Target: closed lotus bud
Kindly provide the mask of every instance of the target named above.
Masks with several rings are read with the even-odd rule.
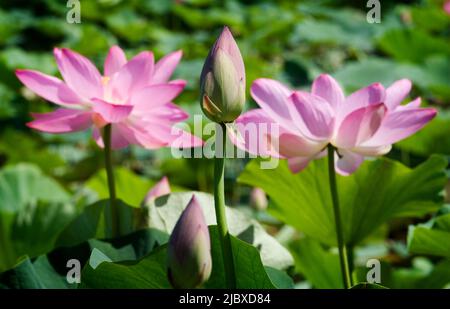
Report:
[[[169,280],[174,288],[195,288],[207,281],[211,273],[212,263],[209,233],[202,210],[195,196],[193,196],[185,210],[183,212],[176,224],[169,240],[167,258]]]
[[[250,205],[254,208],[258,210],[265,210],[268,206],[268,200],[266,195],[264,191],[260,188],[255,188],[251,191],[250,196]]]
[[[245,102],[245,69],[242,57],[238,47],[228,27],[225,26],[221,34],[210,51],[204,65],[201,76],[201,107],[206,116],[214,122],[221,123],[233,122],[241,113]]]

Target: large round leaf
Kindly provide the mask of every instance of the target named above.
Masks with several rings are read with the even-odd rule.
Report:
[[[18,165],[6,167],[0,171],[0,210],[2,213],[6,212],[17,212],[28,204],[38,202],[36,201],[57,202],[67,202],[70,197],[66,191],[54,180],[44,175],[38,167],[30,164],[18,164]]]
[[[427,161],[413,169],[407,167],[397,162],[384,158],[374,161],[367,161],[351,176],[338,176],[337,180],[345,242],[351,245],[355,245],[373,232],[384,223],[393,217],[406,216],[420,216],[438,209],[442,202],[441,192],[447,181],[445,170],[448,161],[439,156],[432,156]],[[261,170],[257,160],[251,161],[240,176],[238,181],[257,187],[263,188],[273,200],[275,204],[270,210],[272,214],[282,221],[295,227],[309,236],[329,245],[336,245],[336,238],[334,220],[328,181],[327,159],[313,161],[304,171],[293,175],[289,170],[285,161],[281,161],[277,169],[267,170]]]
[[[28,164],[18,164],[20,165],[6,167],[0,173],[0,272],[12,267],[18,262],[21,257],[26,255],[33,257],[46,253],[54,248],[54,244],[58,235],[75,215],[75,207],[69,203],[69,195],[57,182],[43,174],[36,166]]]
[[[161,246],[145,257],[137,261],[125,261],[117,262],[117,257],[112,259],[111,254],[119,255],[110,250],[106,253],[104,249],[94,249],[87,264],[83,269],[81,287],[88,288],[172,288],[167,278],[166,263],[166,246]],[[287,275],[276,269],[266,270],[262,263],[258,250],[249,244],[232,236],[231,240],[236,277],[236,288],[250,288],[269,289],[277,286],[290,287],[292,283]],[[217,226],[210,226],[209,230],[211,238],[211,251],[213,266],[211,277],[205,284],[205,288],[227,288],[224,276],[223,263]]]
[[[285,268],[293,264],[293,260],[288,250],[278,243],[275,239],[265,232],[264,228],[255,220],[249,217],[237,209],[226,207],[226,214],[230,233],[247,242],[252,244],[260,250],[262,260],[264,265],[271,266],[280,269]],[[205,218],[208,225],[215,225],[216,222],[213,197],[209,194],[200,192],[177,192],[157,199],[146,205],[148,212],[148,218],[147,223],[148,227],[152,227],[166,232],[170,234],[182,212],[194,194],[202,207]]]

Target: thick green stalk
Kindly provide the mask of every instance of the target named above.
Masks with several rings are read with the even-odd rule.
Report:
[[[228,229],[225,211],[224,177],[225,164],[226,134],[226,129],[225,124],[222,123],[217,125],[216,136],[216,155],[214,161],[214,195],[216,219],[219,232],[219,236],[224,264],[225,276],[227,287],[232,289],[236,288],[236,280],[233,257],[230,236]],[[218,150],[222,150],[222,154],[218,153]],[[219,135],[221,131],[222,136]]]
[[[329,183],[331,192],[332,200],[335,222],[337,238],[338,247],[340,260],[340,265],[343,279],[344,287],[347,289],[351,287],[351,277],[349,268],[347,252],[346,247],[344,241],[340,213],[338,193],[336,179],[334,156],[335,149],[330,143],[328,146],[328,161]]]
[[[112,233],[112,238],[119,236],[119,221],[117,205],[116,200],[116,196],[114,176],[113,165],[112,161],[111,140],[111,124],[107,124],[103,129],[103,135],[105,162],[105,166],[107,178],[110,200],[111,225]]]

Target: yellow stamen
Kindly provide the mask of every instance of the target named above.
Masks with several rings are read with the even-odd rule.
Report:
[[[108,76],[103,76],[101,80],[102,84],[105,86],[109,83],[110,79],[110,77]]]

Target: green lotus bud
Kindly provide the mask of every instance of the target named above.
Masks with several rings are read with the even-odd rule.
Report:
[[[168,273],[169,280],[174,288],[195,288],[207,281],[211,273],[212,263],[209,233],[202,210],[195,196],[193,196],[185,210],[183,212],[176,224],[169,240],[167,257]]]
[[[221,34],[210,51],[204,65],[201,76],[201,106],[203,111],[208,118],[215,122],[221,123],[232,122],[241,114],[245,101],[245,69],[242,57],[238,47],[228,27],[225,26]]]

